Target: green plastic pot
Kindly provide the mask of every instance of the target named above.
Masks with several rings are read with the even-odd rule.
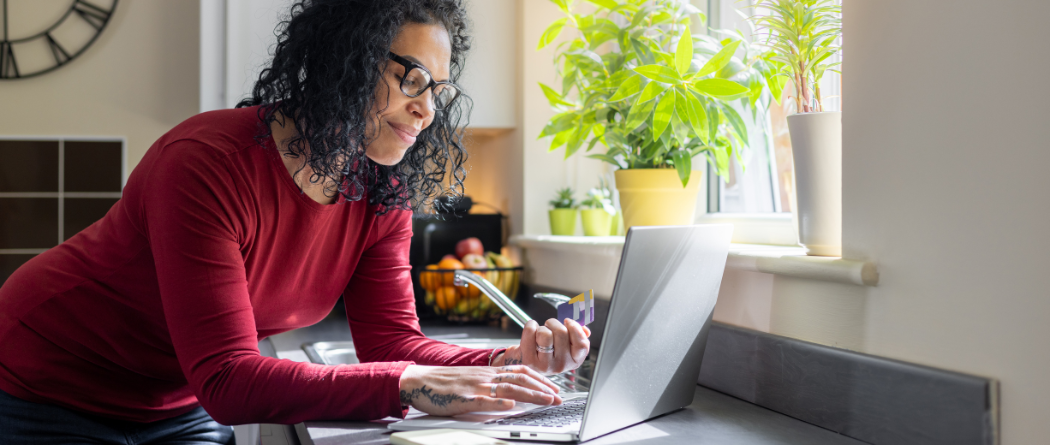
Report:
[[[583,227],[584,234],[587,236],[609,236],[613,225],[613,215],[607,212],[603,209],[582,209],[580,211]]]
[[[614,236],[624,236],[624,223],[623,216],[622,212],[617,212],[612,219],[612,227],[609,233]]]
[[[576,221],[577,217],[577,209],[553,209],[549,211],[549,215],[552,235],[563,235],[570,236],[575,234]]]

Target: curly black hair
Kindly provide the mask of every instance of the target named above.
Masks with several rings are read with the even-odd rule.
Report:
[[[453,83],[459,78],[470,43],[466,13],[460,0],[302,0],[292,6],[290,16],[279,25],[271,64],[261,72],[250,97],[240,102],[237,108],[260,105],[259,116],[263,123],[259,139],[272,137],[269,127],[277,112],[292,119],[298,134],[289,141],[290,156],[303,157],[314,172],[310,180],[316,182],[326,178],[337,179],[337,185],[325,191],[328,197],[340,192],[347,200],[356,201],[366,197],[379,215],[393,209],[420,209],[439,195],[462,196],[467,153],[462,144],[461,119],[465,127],[471,107],[470,98],[462,96],[444,110],[437,111],[431,125],[419,134],[416,142],[397,165],[387,166],[376,163],[366,156],[366,144],[379,130],[373,126],[376,90],[382,81],[390,47],[402,26],[407,23],[440,24],[448,30],[451,43],[450,77]],[[447,188],[444,183],[446,174],[450,175]]]

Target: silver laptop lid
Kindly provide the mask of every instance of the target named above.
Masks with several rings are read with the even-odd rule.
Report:
[[[707,334],[726,262],[732,231],[732,225],[695,225],[632,227],[627,235],[607,318],[579,438],[585,441],[635,424],[691,404],[707,339]]]

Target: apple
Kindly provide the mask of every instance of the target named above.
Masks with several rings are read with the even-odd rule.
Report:
[[[464,265],[466,269],[484,269],[488,268],[488,264],[485,258],[481,255],[476,254],[472,253],[468,253],[461,260]]]
[[[469,237],[458,242],[455,249],[456,256],[462,259],[468,254],[484,255],[484,249],[480,240],[475,237]]]

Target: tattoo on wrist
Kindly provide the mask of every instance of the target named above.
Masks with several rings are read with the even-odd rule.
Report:
[[[448,394],[434,393],[433,390],[424,385],[420,388],[416,388],[411,391],[400,390],[400,402],[404,405],[412,405],[414,401],[422,396],[428,399],[433,406],[442,407],[448,406],[454,402],[468,402],[473,401],[473,397],[467,398],[461,396],[457,394]]]
[[[520,353],[517,357],[514,357],[509,354],[504,354],[504,364],[505,366],[522,364]]]

